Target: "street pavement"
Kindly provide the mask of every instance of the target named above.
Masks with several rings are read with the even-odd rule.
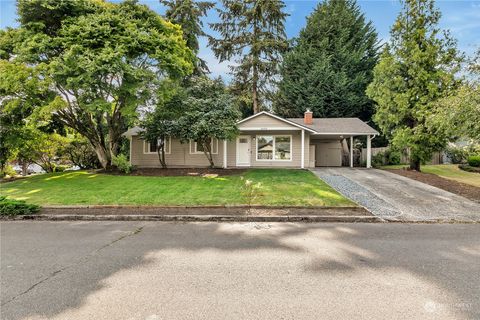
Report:
[[[312,224],[292,223],[183,223],[149,222],[4,222],[0,223],[1,319],[96,319],[149,319],[390,319],[480,319],[480,224],[357,224],[335,223]]]

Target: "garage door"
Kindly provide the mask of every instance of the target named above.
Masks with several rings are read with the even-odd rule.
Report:
[[[333,141],[329,142],[324,142],[316,143],[316,166],[331,166],[333,167],[342,165],[342,154],[341,145],[340,141]]]

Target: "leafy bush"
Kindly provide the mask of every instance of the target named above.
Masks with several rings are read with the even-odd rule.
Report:
[[[53,172],[64,172],[67,168],[68,170],[69,166],[63,165],[54,165],[53,170]]]
[[[38,212],[40,209],[39,205],[29,204],[24,201],[8,199],[4,196],[0,196],[0,215],[14,216],[17,215],[33,214]]]
[[[127,174],[131,172],[133,168],[126,156],[122,154],[120,154],[120,155],[112,157],[112,164],[117,167],[120,171]]]
[[[387,165],[397,165],[401,163],[401,154],[399,151],[387,149],[385,153],[385,161]]]
[[[376,168],[379,167],[383,166],[385,163],[385,154],[384,152],[380,152],[372,156],[371,161],[372,166]]]
[[[9,165],[5,165],[5,166],[2,171],[1,169],[0,176],[3,177],[7,177],[5,176],[13,177],[17,174],[13,167]]]
[[[475,167],[480,167],[480,155],[476,155],[474,156],[469,156],[467,161],[470,166]]]
[[[449,146],[445,149],[445,153],[450,160],[453,164],[457,164],[464,163],[468,156],[468,152],[469,151],[464,148],[455,146]]]
[[[93,148],[90,144],[84,137],[76,136],[65,148],[65,152],[68,159],[73,165],[77,166],[81,169],[93,169],[100,168],[101,165],[95,152]]]

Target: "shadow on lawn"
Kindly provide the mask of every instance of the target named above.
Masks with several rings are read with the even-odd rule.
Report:
[[[480,278],[476,275],[469,273],[474,266],[478,266],[480,237],[470,238],[462,232],[463,228],[472,228],[467,225],[439,225],[335,224],[244,224],[245,230],[241,231],[237,228],[227,229],[232,224],[204,223],[106,223],[106,229],[92,223],[65,223],[59,224],[37,223],[31,224],[32,228],[44,228],[47,233],[52,226],[63,225],[63,237],[51,233],[51,245],[57,246],[59,256],[86,241],[83,234],[90,228],[115,236],[105,243],[95,244],[97,248],[69,265],[60,265],[46,280],[42,279],[39,284],[26,293],[6,303],[2,296],[2,310],[7,319],[20,319],[33,316],[52,318],[70,309],[80,307],[90,295],[105,287],[105,280],[117,273],[153,263],[152,253],[178,249],[195,252],[211,249],[223,251],[256,250],[263,249],[284,250],[300,254],[308,262],[305,271],[317,275],[324,273],[337,274],[354,273],[366,268],[377,270],[399,269],[436,286],[456,297],[468,307],[461,310],[454,310],[456,314],[463,314],[468,318],[479,317],[479,302],[469,300],[479,292]],[[306,238],[331,242],[341,253],[333,257],[328,251],[310,247],[302,242]],[[35,239],[29,239],[38,233],[26,233],[22,235],[24,241],[31,241],[34,250],[41,256],[43,248],[35,244]],[[4,244],[2,250],[15,250],[15,244]],[[77,267],[90,272],[73,272]],[[14,281],[14,275],[6,275],[8,280]],[[453,268],[463,271],[456,274],[451,272]],[[67,288],[59,294],[60,286]]]

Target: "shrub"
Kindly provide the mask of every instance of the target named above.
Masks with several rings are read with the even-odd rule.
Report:
[[[373,168],[374,167],[379,167],[384,165],[385,163],[385,154],[384,152],[380,152],[374,155],[373,155],[371,160]]]
[[[120,155],[112,157],[112,164],[118,168],[118,170],[124,173],[128,174],[132,171],[133,167],[132,166],[129,162],[126,156],[122,154],[120,154]]]
[[[469,156],[467,161],[470,166],[475,167],[480,167],[480,155],[475,155],[473,156]]]
[[[0,196],[0,215],[14,216],[17,215],[33,214],[38,212],[40,209],[39,205],[29,204],[24,201],[8,199],[4,196]]]
[[[401,163],[401,154],[399,151],[387,149],[385,153],[385,161],[387,165],[397,165]]]
[[[55,164],[53,168],[53,172],[64,172],[67,168],[68,170],[69,166],[63,165],[59,165]]]
[[[94,150],[90,144],[85,138],[77,136],[66,146],[64,151],[68,159],[73,165],[77,166],[81,169],[95,169],[101,167],[97,156]]]
[[[2,170],[1,171],[1,177],[6,177],[6,176],[10,177],[14,177],[17,173],[16,172],[11,165],[5,165],[4,169]]]
[[[449,146],[445,149],[445,153],[450,160],[453,164],[457,164],[464,163],[467,158],[468,154],[468,152],[465,148],[454,146]]]

